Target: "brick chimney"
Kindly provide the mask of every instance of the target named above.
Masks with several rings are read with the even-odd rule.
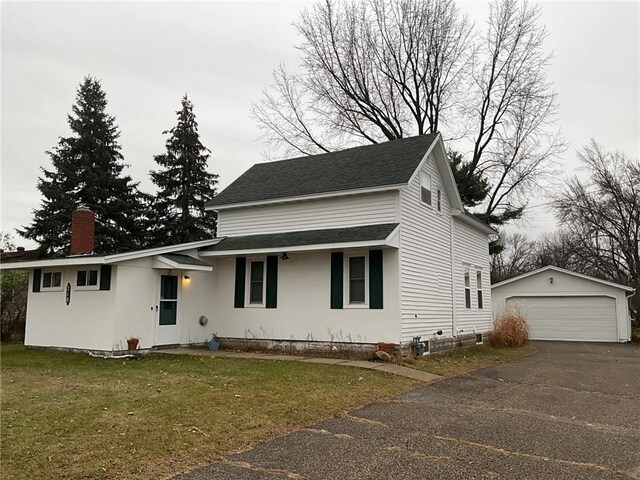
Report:
[[[71,255],[91,254],[94,250],[95,232],[95,213],[87,207],[81,206],[72,212],[71,239]]]

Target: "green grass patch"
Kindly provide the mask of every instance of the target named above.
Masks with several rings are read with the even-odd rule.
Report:
[[[490,366],[533,354],[537,350],[531,346],[511,348],[493,348],[487,345],[478,345],[469,347],[460,348],[440,353],[436,353],[417,358],[411,358],[404,361],[404,365],[438,375],[445,376],[454,376],[463,374],[484,367]]]
[[[411,380],[362,369],[300,362],[163,355],[155,354],[140,360],[105,360],[74,353],[28,349],[10,344],[1,348],[1,478],[24,479],[64,478],[69,479],[145,479],[166,477],[215,460],[257,442],[368,402],[394,395],[417,385]]]

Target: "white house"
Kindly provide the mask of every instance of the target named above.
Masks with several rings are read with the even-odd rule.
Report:
[[[492,285],[493,309],[496,316],[503,311],[519,310],[526,316],[530,331],[530,338],[537,340],[590,341],[595,342],[629,342],[631,335],[630,318],[628,312],[628,299],[634,292],[633,288],[551,266],[542,268]]]
[[[211,201],[208,207],[218,211],[218,237],[206,241],[113,255],[77,255],[66,258],[3,264],[2,268],[19,268],[31,271],[25,344],[32,345],[111,351],[123,350],[127,336],[140,337],[141,348],[205,342],[214,332],[227,343],[257,342],[267,346],[313,347],[343,344],[354,348],[382,342],[409,345],[417,335],[428,341],[433,350],[455,344],[476,342],[476,335],[491,330],[492,315],[488,244],[492,229],[464,211],[439,133],[325,154],[254,165]]]

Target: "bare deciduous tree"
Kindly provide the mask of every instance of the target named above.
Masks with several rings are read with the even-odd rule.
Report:
[[[499,241],[503,248],[497,253],[491,256],[491,283],[497,283],[528,272],[534,269],[535,254],[534,254],[536,242],[528,239],[523,233],[506,234],[501,231]]]
[[[551,265],[570,270],[588,274],[585,268],[576,252],[576,240],[573,234],[564,229],[551,233],[545,233],[535,242],[534,259],[534,268],[540,268]]]
[[[580,262],[582,270],[605,279],[633,286],[640,293],[640,164],[637,160],[631,159],[620,152],[607,152],[593,140],[591,144],[585,147],[578,153],[591,178],[584,182],[576,177],[570,180],[566,188],[554,201],[554,207],[559,219],[571,233],[574,243],[574,252]],[[636,308],[640,307],[640,296],[636,293],[635,302]]]
[[[481,214],[490,222],[499,224],[521,215],[526,204],[526,195],[549,171],[550,161],[564,149],[564,141],[553,129],[556,113],[556,98],[545,75],[550,59],[542,47],[546,32],[539,22],[539,9],[514,0],[496,0],[492,5],[487,32],[481,35],[451,0],[327,0],[304,12],[296,26],[303,40],[298,47],[302,57],[302,73],[290,73],[282,66],[273,71],[273,83],[252,111],[270,151],[285,156],[315,154],[357,144],[373,143],[442,130],[446,137],[458,143],[458,151],[471,150],[463,164],[465,174],[459,183],[462,190],[480,176],[489,178],[491,186]]]

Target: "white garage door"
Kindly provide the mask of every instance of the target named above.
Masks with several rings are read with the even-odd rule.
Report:
[[[516,297],[507,299],[507,308],[519,308],[527,318],[530,329],[530,339],[537,340],[593,341],[600,342],[618,342],[615,299],[608,297],[571,297]]]

